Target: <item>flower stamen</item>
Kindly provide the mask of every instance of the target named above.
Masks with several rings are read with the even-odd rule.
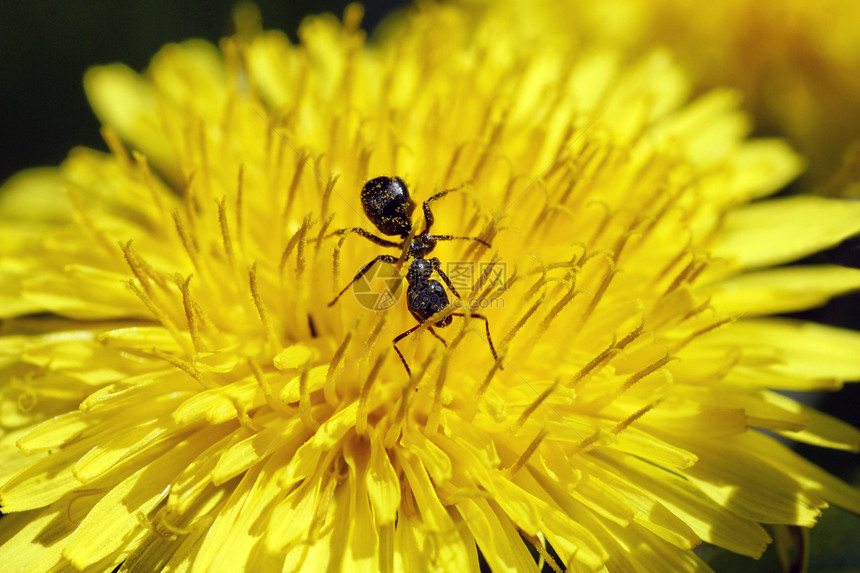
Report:
[[[616,436],[649,411],[659,404],[663,400],[658,400],[640,409],[615,425],[610,431],[614,435]]]
[[[627,378],[618,391],[619,394],[627,390],[647,376],[655,372],[670,361],[679,359],[666,353],[664,357],[649,365]]]
[[[525,422],[534,411],[557,389],[560,384],[558,380],[555,380],[552,384],[539,395],[521,414],[512,427],[512,431],[515,435],[521,429]]]
[[[387,350],[383,350],[377,357],[368,376],[365,380],[360,390],[359,403],[356,416],[356,424],[355,426],[357,435],[365,435],[368,429],[367,418],[369,413],[368,404],[368,400],[373,383],[376,379],[381,368],[387,357]]]
[[[155,317],[170,333],[176,342],[182,347],[191,352],[194,348],[190,348],[188,339],[177,327],[167,314],[155,304],[153,300],[142,291],[133,280],[128,280],[125,284],[132,290]]]
[[[571,380],[569,386],[575,386],[589,374],[604,363],[609,361],[615,355],[621,353],[626,346],[641,335],[644,330],[644,319],[641,324],[619,341],[616,341],[617,333],[613,333],[613,340],[611,344],[581,369]]]
[[[222,244],[229,263],[231,267],[235,268],[235,262],[232,241],[230,235],[227,218],[226,205],[227,198],[224,194],[219,202],[217,200],[219,225],[221,230]]]
[[[252,299],[262,324],[266,333],[267,339],[273,351],[277,351],[283,347],[275,331],[270,318],[268,310],[260,295],[257,280],[257,263],[255,262],[249,270],[249,282]]]
[[[324,390],[324,395],[326,400],[331,406],[336,408],[339,402],[334,384],[337,380],[337,371],[345,355],[347,349],[354,335],[358,323],[356,323],[347,333],[343,340],[331,358],[327,372]]]
[[[531,442],[525,450],[513,464],[508,469],[504,470],[505,474],[508,478],[512,478],[525,464],[532,455],[537,449],[541,442],[546,436],[548,432],[547,428],[545,426]]]
[[[413,371],[408,384],[404,387],[401,396],[395,405],[396,411],[395,415],[385,436],[385,448],[389,449],[393,447],[401,431],[403,422],[407,415],[409,404],[409,398],[417,388],[420,382],[428,370],[431,363],[435,361],[438,351],[435,350],[430,353],[420,365],[419,369]]]
[[[530,535],[521,530],[520,529],[520,534],[538,553],[542,561],[552,569],[554,573],[563,573],[565,571],[546,549],[544,543],[536,536]],[[540,568],[541,563],[539,563]]]
[[[578,322],[579,328],[582,328],[587,322],[608,288],[614,276],[624,271],[621,269],[616,269],[615,262],[611,257],[611,255],[607,255],[607,261],[608,267],[599,286],[593,295],[588,305],[583,311]]]
[[[274,410],[290,418],[292,417],[293,411],[284,401],[276,397],[268,380],[260,367],[252,358],[248,357],[246,361],[251,371],[254,378],[260,387],[268,405]]]
[[[299,394],[300,398],[299,405],[301,419],[307,428],[315,431],[320,425],[315,419],[311,410],[313,405],[311,401],[308,389],[308,379],[310,368],[305,367],[301,369],[299,377]]]
[[[312,223],[311,215],[307,214],[304,218],[301,226],[290,238],[281,256],[278,267],[280,277],[283,284],[286,265],[293,250],[297,247],[299,242],[306,233],[308,228]]]
[[[65,191],[71,202],[74,212],[79,218],[83,226],[99,244],[105,251],[118,259],[122,259],[122,253],[117,249],[117,245],[109,239],[105,232],[96,225],[91,216],[89,209],[86,208],[77,192],[72,187],[66,187]]]
[[[158,348],[153,348],[151,352],[156,356],[167,362],[178,369],[184,372],[200,383],[203,387],[210,390],[222,387],[215,382],[210,380],[198,369],[188,362],[178,357],[172,355]]]
[[[182,294],[183,304],[191,338],[196,353],[200,353],[205,349],[199,333],[199,328],[197,319],[189,291],[189,285],[193,275],[189,275],[185,280],[181,282],[180,288]]]
[[[714,322],[702,328],[695,331],[676,344],[672,349],[673,352],[677,352],[685,347],[690,343],[697,338],[726,324],[735,322],[736,317],[728,317]]]

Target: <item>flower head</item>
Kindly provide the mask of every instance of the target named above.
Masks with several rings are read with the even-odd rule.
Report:
[[[519,2],[503,2],[504,9],[494,6],[492,11],[509,19],[511,30],[528,42],[533,36],[567,34],[585,46],[606,45],[634,54],[664,46],[671,49],[699,91],[721,86],[737,87],[744,96],[745,106],[755,115],[758,132],[788,135],[809,161],[804,181],[812,186],[820,186],[829,180],[845,160],[842,178],[836,177],[823,189],[825,193],[856,196],[858,153],[857,146],[860,115],[856,102],[860,96],[860,80],[855,72],[860,64],[860,43],[857,32],[860,14],[851,0],[830,0],[812,3],[801,0],[765,0],[754,3],[738,0],[707,3],[692,3],[681,0],[656,0],[642,3],[635,0],[587,1],[573,2],[543,2],[539,8]],[[481,0],[466,0],[467,5],[480,6],[489,4]],[[851,175],[850,186],[839,180]]]
[[[780,140],[746,141],[748,126],[732,92],[719,91],[688,101],[688,79],[661,51],[629,63],[611,52],[576,50],[556,36],[524,46],[491,19],[474,22],[455,6],[432,6],[389,24],[376,43],[366,44],[354,5],[341,23],[327,15],[304,22],[297,47],[276,31],[228,38],[219,47],[196,41],[164,47],[142,77],[120,64],[92,69],[85,78],[88,94],[103,123],[110,154],[75,149],[59,170],[24,173],[6,184],[3,211],[3,365],[0,452],[0,558],[8,567],[151,570],[478,570],[478,550],[497,571],[535,569],[534,554],[555,569],[707,569],[691,550],[703,540],[745,555],[759,556],[770,539],[760,523],[812,524],[828,501],[860,511],[860,495],[758,430],[856,452],[860,432],[772,391],[831,388],[860,377],[860,337],[856,333],[762,316],[814,306],[860,284],[856,271],[834,267],[777,267],[860,231],[858,205],[807,197],[759,201],[798,174],[802,161]],[[403,254],[337,229],[373,226],[363,217],[359,195],[366,179],[400,176],[419,203],[444,190],[457,189],[432,203],[435,233],[482,239],[441,241],[432,256],[476,270],[461,305],[450,305],[397,344],[412,375],[392,350],[392,339],[417,325],[402,301],[379,313],[349,296],[328,304],[380,250],[396,258]],[[432,337],[429,326],[446,315],[455,319]],[[412,213],[419,232],[424,210]]]

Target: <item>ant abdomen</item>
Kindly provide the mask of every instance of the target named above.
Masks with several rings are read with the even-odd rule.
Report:
[[[410,284],[407,290],[407,301],[409,309],[413,316],[421,323],[427,321],[431,316],[444,310],[449,305],[449,300],[442,284],[434,279],[421,284]],[[434,324],[439,328],[449,325],[452,319],[450,315]]]

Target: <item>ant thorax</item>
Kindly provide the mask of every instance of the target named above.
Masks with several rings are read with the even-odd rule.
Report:
[[[436,239],[428,234],[425,233],[414,236],[411,241],[409,251],[409,255],[418,259],[426,257],[435,247],[437,242]]]

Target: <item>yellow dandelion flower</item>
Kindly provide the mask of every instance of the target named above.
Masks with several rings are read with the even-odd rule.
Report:
[[[810,162],[805,180],[814,187],[825,183],[846,159],[853,186],[835,180],[823,191],[858,196],[857,174],[860,121],[860,76],[855,72],[860,66],[860,12],[853,0],[826,0],[818,3],[801,0],[766,0],[752,3],[742,0],[703,3],[669,0],[642,2],[635,0],[602,0],[571,2],[545,2],[540,10],[519,2],[505,2],[521,33],[537,34],[566,32],[589,44],[603,43],[636,53],[659,46],[669,47],[701,90],[725,85],[740,88],[761,132],[783,134],[791,138]]]
[[[778,140],[750,141],[734,92],[717,91],[689,101],[689,80],[664,52],[628,62],[607,52],[561,48],[557,35],[526,45],[492,19],[473,22],[456,7],[432,5],[387,24],[376,43],[365,43],[358,6],[348,8],[342,24],[328,15],[305,20],[297,47],[279,32],[242,33],[215,46],[196,40],[163,48],[142,76],[119,64],[93,68],[84,80],[111,152],[75,149],[59,169],[24,172],[6,184],[2,198],[0,444],[0,558],[6,571],[88,570],[157,571],[479,570],[479,551],[494,571],[536,569],[541,562],[556,570],[708,570],[692,549],[704,541],[755,558],[771,540],[761,523],[812,525],[828,502],[860,512],[860,494],[801,458],[760,430],[823,446],[858,451],[860,431],[778,394],[777,390],[833,389],[860,376],[860,334],[766,315],[811,307],[860,285],[858,271],[836,267],[779,266],[860,232],[860,205],[812,197],[762,200],[798,174],[802,161]],[[463,300],[434,315],[393,349],[392,340],[417,325],[391,275],[360,281],[354,293],[329,304],[367,262],[385,252],[404,275],[414,264],[405,251],[337,230],[359,227],[378,233],[362,214],[360,193],[368,178],[399,176],[418,204],[443,191],[456,189],[432,203],[433,233],[481,239],[441,241],[432,253],[412,247],[456,283]],[[402,297],[368,309],[367,292]],[[424,208],[410,218],[424,246]]]

